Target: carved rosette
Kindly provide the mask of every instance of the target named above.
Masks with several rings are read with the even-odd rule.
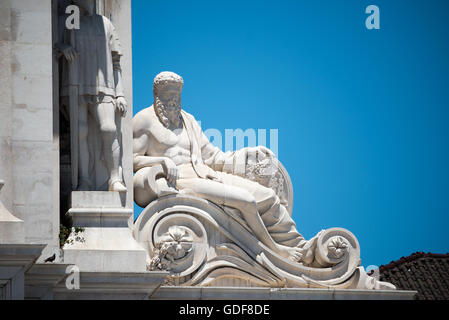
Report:
[[[194,216],[186,214],[183,211],[176,208],[169,208],[159,213],[161,218],[150,225],[149,233],[151,236],[148,243],[148,248],[151,252],[147,267],[149,271],[160,270],[170,271],[171,275],[177,277],[183,277],[192,273],[202,264],[206,256],[207,236],[206,232],[203,226]]]
[[[152,257],[148,270],[152,271],[157,270],[171,270],[178,261],[185,257],[192,248],[192,244],[193,240],[188,231],[184,227],[176,226],[177,225],[169,227],[169,231],[162,235],[156,244],[156,248],[153,259]]]
[[[346,240],[340,236],[332,237],[327,246],[328,252],[328,256],[332,258],[333,259],[339,259],[347,252],[348,244]]]
[[[360,250],[358,241],[354,235],[346,229],[340,228],[332,228],[327,230],[326,230],[319,235],[315,255],[315,264],[322,266],[333,266],[345,261],[356,267],[360,264]]]

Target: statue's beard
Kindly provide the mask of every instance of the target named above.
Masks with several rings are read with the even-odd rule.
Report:
[[[165,105],[162,102],[157,96],[155,99],[155,111],[161,123],[167,128],[171,127],[169,126],[175,127],[179,127],[181,123],[182,119],[181,116],[181,105],[177,104],[175,108],[169,108]]]

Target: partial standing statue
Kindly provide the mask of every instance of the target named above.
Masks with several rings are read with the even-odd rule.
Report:
[[[117,112],[124,118],[127,110],[127,104],[123,92],[120,60],[122,55],[121,46],[115,29],[110,20],[105,17],[95,13],[95,0],[73,0],[73,4],[80,8],[80,29],[65,30],[62,43],[58,44],[59,50],[65,59],[62,68],[61,101],[69,108],[71,132],[71,150],[72,190],[84,191],[105,190],[121,192],[127,192],[123,181],[120,162],[121,154],[121,149],[117,126],[119,119]],[[100,173],[100,168],[103,168],[104,173]]]

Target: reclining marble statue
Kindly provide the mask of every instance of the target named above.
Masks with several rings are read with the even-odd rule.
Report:
[[[116,30],[109,19],[95,13],[95,0],[72,0],[79,7],[81,16],[79,29],[64,29],[62,40],[58,45],[59,52],[64,58],[62,69],[61,100],[63,105],[67,106],[70,114],[71,145],[72,185],[73,190],[84,191],[110,191],[127,192],[123,181],[120,164],[121,148],[118,135],[116,115],[126,116],[127,104],[123,91],[120,61],[122,54],[121,47]],[[105,173],[101,174],[98,168],[102,168]]]
[[[269,164],[277,168],[285,170],[269,149],[262,146],[247,148],[225,153],[210,142],[193,116],[181,109],[181,94],[184,82],[182,77],[172,72],[162,72],[155,77],[153,85],[154,105],[138,113],[133,119],[134,153],[134,190],[136,203],[146,208],[135,224],[134,235],[149,252],[149,268],[171,270],[174,278],[180,285],[215,285],[225,283],[223,279],[242,279],[254,286],[326,287],[357,288],[395,288],[391,285],[367,276],[360,265],[358,241],[348,230],[338,228],[324,230],[308,241],[299,233],[288,209],[288,203],[280,197],[279,190],[250,177],[248,170],[255,165],[260,171]],[[210,232],[220,233],[223,241],[219,240]]]

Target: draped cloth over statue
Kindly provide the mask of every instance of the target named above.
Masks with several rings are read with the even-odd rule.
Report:
[[[114,55],[121,56],[122,50],[118,35],[114,27],[109,19],[100,15],[87,16],[81,16],[81,26],[79,30],[66,30],[64,36],[64,43],[71,46],[71,32],[75,33],[74,42],[75,50],[79,53],[77,56],[78,62],[77,71],[77,83],[70,83],[68,67],[69,63],[65,61],[63,66],[61,96],[69,96],[69,85],[73,84],[78,86],[79,96],[99,96],[97,95],[116,97],[125,95],[121,92],[116,92],[116,85],[114,77],[114,68],[120,68],[120,64],[115,62]]]
[[[121,74],[120,58],[122,54],[122,48],[115,28],[109,19],[103,16],[95,14],[91,16],[81,15],[80,20],[80,28],[71,30],[65,29],[62,38],[61,48],[71,47],[77,52],[76,57],[72,63],[62,58],[62,69],[60,94],[62,105],[67,106],[70,115],[71,145],[72,189],[77,190],[79,179],[89,180],[90,190],[103,191],[108,190],[109,180],[111,174],[107,168],[107,161],[111,162],[109,155],[105,157],[103,150],[111,149],[114,151],[120,148],[121,138],[119,134],[111,145],[104,145],[101,136],[101,129],[98,125],[99,121],[95,107],[102,104],[111,104],[116,106],[116,98],[125,96],[121,82],[117,76],[117,72]],[[79,158],[83,154],[79,148],[79,135],[78,128],[81,122],[79,118],[79,110],[81,105],[88,105],[88,115],[87,119],[89,160],[87,173],[81,174]],[[120,117],[117,113],[114,120],[120,133]],[[119,164],[118,176],[122,177],[122,169]],[[115,163],[113,169],[117,170]]]
[[[222,202],[214,196],[212,197],[208,192],[209,188],[209,184],[216,185],[222,184],[231,186],[235,188],[243,189],[242,192],[246,191],[253,195],[256,201],[260,215],[267,229],[274,241],[280,244],[292,247],[304,243],[304,239],[296,229],[296,225],[285,207],[281,205],[279,197],[276,196],[272,190],[257,183],[244,178],[246,165],[246,154],[245,149],[233,152],[223,152],[209,141],[193,116],[184,111],[181,111],[184,125],[190,141],[192,158],[191,165],[184,165],[179,167],[179,179],[176,186],[181,190],[188,189],[203,198],[216,202]],[[198,183],[198,179],[205,179],[212,180],[207,184]],[[225,203],[217,203],[221,205],[225,205]],[[270,197],[275,198],[270,201]]]

